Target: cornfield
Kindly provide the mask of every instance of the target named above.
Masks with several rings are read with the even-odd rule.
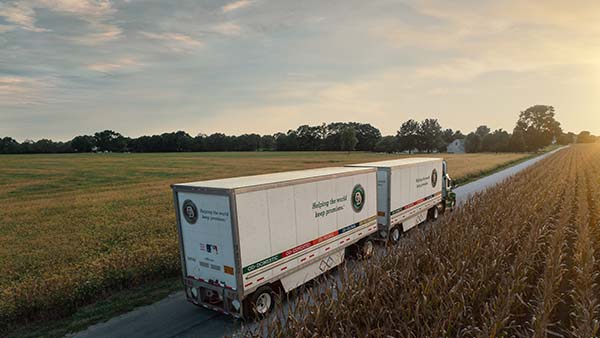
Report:
[[[337,279],[329,274],[328,280],[292,297],[271,317],[242,333],[246,336],[298,337],[594,337],[599,335],[600,306],[600,145],[577,145],[560,151],[499,185],[475,196],[465,204],[436,223],[410,232],[398,246],[387,248],[384,253],[370,260],[357,262],[351,269],[340,267]]]

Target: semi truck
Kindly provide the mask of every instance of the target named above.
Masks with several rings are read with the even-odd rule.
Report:
[[[377,233],[377,169],[368,167],[341,167],[306,170],[205,181],[172,185],[180,247],[182,274],[188,302],[237,317],[264,316],[274,308],[276,292],[288,292],[341,264],[350,248],[357,248],[358,253],[368,257],[374,250],[371,234]]]
[[[447,207],[453,207],[452,181],[448,173],[446,162],[441,158],[408,158],[394,160],[348,165],[348,167],[377,168],[377,196],[378,234],[381,239],[388,239],[393,242],[399,242],[402,233],[429,219],[436,220],[441,212]]]

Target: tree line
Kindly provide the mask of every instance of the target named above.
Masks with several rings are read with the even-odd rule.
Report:
[[[575,142],[599,142],[600,138],[586,131],[577,134],[563,133],[552,106],[536,105],[522,111],[512,133],[499,129],[493,131],[485,125],[466,135],[461,132],[442,128],[437,119],[426,119],[422,121],[408,120],[401,125],[396,134],[382,137],[381,131],[368,123],[346,122],[337,122],[315,126],[303,125],[296,129],[271,135],[245,134],[237,136],[220,133],[191,135],[183,131],[131,138],[111,130],[105,130],[89,135],[78,136],[67,142],[57,142],[47,139],[35,141],[27,140],[21,143],[10,137],[0,138],[0,153],[9,154],[38,153],[105,152],[191,152],[214,151],[346,151],[409,152],[445,152],[447,145],[458,139],[463,141],[466,152],[512,152],[535,151],[552,143],[567,144]]]

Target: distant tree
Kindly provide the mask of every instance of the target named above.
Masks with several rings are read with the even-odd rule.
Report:
[[[295,130],[289,130],[286,134],[280,133],[275,134],[276,144],[276,149],[279,151],[293,151],[300,150],[298,144],[298,136]]]
[[[358,139],[356,135],[356,131],[354,128],[350,127],[346,127],[341,133],[340,137],[341,143],[341,150],[351,152],[349,151],[354,151],[358,142]]]
[[[376,128],[370,124],[358,123],[349,123],[356,131],[356,135],[358,142],[356,146],[356,150],[363,151],[372,151],[381,138],[382,136],[380,130]]]
[[[261,137],[257,134],[245,134],[238,136],[235,142],[237,146],[232,150],[243,151],[255,151],[259,150]]]
[[[230,140],[225,134],[221,133],[213,133],[206,138],[206,150],[209,151],[225,151],[229,150],[229,142]]]
[[[498,129],[493,132],[488,134],[484,136],[481,142],[481,150],[485,152],[501,152],[508,151],[510,140],[510,134],[502,129]]]
[[[481,125],[476,129],[475,134],[477,134],[482,140],[486,135],[490,134],[491,130],[488,126],[484,125]]]
[[[264,135],[261,137],[260,144],[260,149],[266,151],[275,150],[275,140],[274,136],[270,135]]]
[[[336,122],[326,125],[322,125],[320,130],[324,131],[321,140],[321,150],[340,150],[341,141],[340,139],[342,131],[347,128],[354,128],[358,142],[356,146],[356,150],[365,151],[372,151],[381,137],[380,131],[376,128],[369,124],[366,124],[354,122],[344,123],[346,122]]]
[[[5,154],[13,154],[22,152],[20,148],[20,144],[14,139],[10,137],[5,137],[0,139],[0,153]]]
[[[333,151],[337,151],[341,150],[341,132],[350,125],[346,123],[340,122],[335,122],[327,125],[325,129],[325,134],[321,142],[321,150]]]
[[[196,135],[193,140],[193,151],[206,151],[206,141],[207,135],[202,133],[200,133]]]
[[[315,126],[303,125],[299,127],[296,130],[298,145],[301,150],[310,150],[312,151],[319,150],[321,145],[322,137],[323,134],[321,126]]]
[[[515,130],[511,136],[509,143],[509,151],[516,152],[522,152],[526,151],[526,147],[524,135],[524,132],[520,130],[516,129]]]
[[[378,152],[393,153],[399,151],[399,148],[398,137],[390,136],[385,136],[380,139],[380,140],[376,145],[374,149],[374,151]]]
[[[99,151],[108,151],[115,152],[124,151],[127,145],[126,140],[120,133],[115,132],[111,130],[103,130],[105,131],[95,133],[94,136],[96,140],[96,144]]]
[[[558,138],[562,132],[560,124],[555,118],[555,111],[553,106],[537,105],[528,108],[520,113],[519,119],[516,124],[515,131],[523,132],[523,136],[526,150],[531,151],[536,151],[551,144],[553,140]]]
[[[54,153],[58,152],[58,145],[51,140],[47,139],[40,139],[32,144],[31,147],[30,152],[33,153]]]
[[[558,137],[557,142],[560,145],[566,145],[574,143],[577,137],[574,133],[570,132],[568,133],[560,133],[562,134]]]
[[[457,134],[451,129],[444,129],[442,133],[442,141],[438,149],[438,152],[446,152],[447,148],[447,146],[455,140],[457,139]],[[457,132],[460,133],[460,131]]]
[[[194,143],[194,139],[190,135],[183,131],[178,131],[173,133],[164,133],[160,135],[161,139],[160,151],[165,152],[177,152],[192,151]]]
[[[465,139],[466,137],[460,130],[456,130],[458,131],[455,131],[453,136],[453,140],[460,139]]]
[[[465,143],[465,152],[469,153],[473,153],[480,152],[481,150],[481,141],[482,143],[481,137],[477,134],[475,133],[471,133],[466,136]]]
[[[93,150],[96,145],[96,140],[93,136],[87,135],[83,135],[81,136],[77,136],[71,140],[71,145],[73,149],[73,151],[78,152],[89,152],[93,151]]]
[[[398,150],[403,151],[407,151],[410,153],[419,146],[420,126],[419,122],[411,119],[402,124],[400,128],[397,133],[398,143]]]
[[[442,138],[442,128],[437,119],[426,119],[421,122],[419,130],[419,136],[418,138],[419,142],[418,149],[425,152],[430,153],[438,149],[442,146],[444,142]]]
[[[588,131],[581,131],[577,136],[577,143],[594,143],[597,141],[595,136],[593,135]]]

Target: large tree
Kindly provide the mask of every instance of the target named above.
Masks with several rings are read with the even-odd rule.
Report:
[[[376,152],[380,152],[393,153],[398,151],[399,149],[398,138],[394,136],[385,136],[380,139],[380,140],[376,145],[374,149]]]
[[[484,125],[481,125],[476,129],[475,134],[476,134],[482,139],[489,134],[490,134],[491,130],[488,126]]]
[[[481,144],[481,150],[487,152],[503,152],[508,150],[510,139],[510,134],[502,129],[498,129],[491,133],[486,134],[482,139]]]
[[[553,140],[558,139],[562,132],[560,124],[555,118],[555,111],[554,107],[545,105],[535,105],[521,112],[515,128],[514,132],[522,132],[526,150],[531,151],[536,151],[551,144]]]
[[[473,132],[466,136],[465,143],[465,152],[469,153],[473,153],[480,152],[481,150],[481,144],[482,140],[480,136]]]
[[[401,151],[407,151],[410,153],[419,146],[420,126],[419,122],[411,119],[402,124],[400,128],[397,133],[398,143],[398,149]]]
[[[421,122],[419,130],[419,136],[418,138],[419,142],[418,149],[430,153],[434,151],[439,149],[443,143],[442,134],[442,128],[437,119],[426,119]]]
[[[89,152],[93,151],[96,146],[96,141],[95,137],[88,135],[81,135],[83,136],[78,136],[72,139],[71,144],[73,151],[78,152]]]
[[[341,133],[340,137],[341,143],[341,150],[351,152],[349,151],[354,151],[358,142],[357,134],[355,129],[351,127],[346,127]]]
[[[103,130],[105,131],[98,132],[94,134],[95,139],[98,150],[103,151],[117,152],[125,150],[127,145],[127,141],[121,134],[111,130]]]
[[[298,127],[296,131],[297,135],[297,139],[300,150],[309,150],[314,151],[320,149],[323,133],[321,126],[315,126],[303,125]]]
[[[0,153],[8,154],[12,154],[21,152],[20,145],[16,140],[10,137],[5,137],[0,139]]]

